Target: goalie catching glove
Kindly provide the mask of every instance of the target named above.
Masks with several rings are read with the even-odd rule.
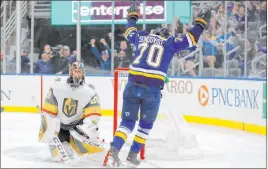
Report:
[[[196,19],[195,20],[195,24],[201,25],[200,26],[204,29],[206,29],[210,20],[211,16],[211,12],[210,10],[206,10],[205,12],[202,11],[198,14]]]
[[[89,119],[84,119],[83,123],[85,124],[79,125],[78,125],[73,129],[71,133],[76,135],[79,140],[79,141],[83,142],[81,141],[87,140],[94,141],[92,142],[96,141],[99,135],[99,130],[97,125],[93,123],[91,119],[87,118]]]
[[[127,18],[128,20],[131,19],[135,19],[133,20],[138,21],[139,17],[139,6],[136,5],[136,4],[132,4],[134,5],[131,5],[127,11],[128,13]]]

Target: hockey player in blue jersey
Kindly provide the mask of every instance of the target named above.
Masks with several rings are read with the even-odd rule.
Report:
[[[137,166],[141,163],[137,158],[138,153],[140,152],[147,139],[155,121],[159,110],[161,95],[161,90],[163,89],[168,67],[175,53],[179,51],[196,45],[199,38],[209,21],[211,16],[211,12],[207,11],[203,13],[201,12],[195,20],[195,26],[180,39],[170,35],[168,30],[164,28],[157,28],[153,34],[149,34],[147,31],[141,30],[137,30],[136,23],[139,18],[139,11],[138,6],[133,5],[128,9],[127,28],[124,35],[128,42],[135,44],[136,48],[134,60],[130,67],[128,81],[123,93],[122,120],[115,134],[109,150],[104,160],[104,165],[108,165],[111,167],[118,167],[122,164],[119,158],[119,153],[128,136],[133,130],[138,119],[138,113],[140,109],[140,117],[137,131],[136,131],[133,142],[127,157],[127,163],[131,164],[133,167]]]

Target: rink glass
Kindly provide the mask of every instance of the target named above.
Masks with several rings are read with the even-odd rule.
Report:
[[[226,2],[222,1],[201,2],[177,1],[166,1],[162,2],[154,1],[136,1],[136,4],[140,5],[141,9],[147,11],[142,13],[137,25],[138,29],[143,29],[150,32],[157,27],[165,27],[169,29],[171,34],[175,35],[186,32],[191,25],[198,12],[204,9],[210,9],[212,12],[212,18],[210,23],[209,36],[210,41],[216,48],[204,46],[204,35],[200,38],[197,51],[185,50],[177,54],[173,59],[169,67],[168,72],[168,76],[191,76],[188,71],[192,68],[197,76],[221,77],[250,78],[266,78],[267,55],[259,49],[266,48],[267,34],[266,18],[267,6],[266,2],[252,1],[230,1]],[[48,44],[52,47],[56,47],[60,44],[69,46],[71,55],[77,48],[76,26],[77,16],[77,2],[66,1],[60,2],[41,1],[35,2],[22,1],[21,3],[5,1],[1,5],[1,22],[2,32],[6,27],[6,41],[4,41],[4,32],[1,37],[1,74],[32,74],[37,60],[41,58],[45,45]],[[123,68],[128,67],[133,59],[133,52],[135,49],[130,44],[125,42],[123,35],[125,28],[126,20],[125,18],[127,6],[131,5],[134,1],[126,1],[122,2],[116,1],[111,2],[95,1],[82,2],[81,3],[81,58],[86,66],[86,74],[111,75],[114,69],[119,67]],[[16,18],[16,13],[14,10],[16,5],[20,5],[22,18],[20,25]],[[207,60],[208,55],[214,55],[217,61],[213,64],[216,69],[209,67]],[[102,57],[95,56],[92,50],[91,39],[95,39],[97,49]],[[24,50],[28,50],[30,62],[25,62],[21,56]],[[106,54],[102,39],[105,39],[111,51]],[[57,6],[64,7],[64,10],[70,11],[54,12]],[[193,59],[186,59],[184,58],[192,52],[194,52]],[[103,69],[102,62],[108,58],[110,63],[106,63]],[[20,40],[22,43],[16,44],[16,40]],[[35,7],[32,13],[31,9],[33,4]],[[186,66],[186,62],[190,64],[190,68]],[[182,5],[184,9],[177,9]]]

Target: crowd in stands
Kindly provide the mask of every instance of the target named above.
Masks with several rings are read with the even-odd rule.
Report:
[[[267,14],[267,1],[252,1],[247,4],[247,23],[245,23],[245,1],[228,2],[227,11],[227,22],[225,19],[225,1],[211,2],[202,4],[202,8],[197,2],[194,13],[197,14],[199,10],[205,8],[212,11],[212,16],[209,27],[203,34],[198,46],[203,55],[204,67],[207,67],[217,69],[222,69],[224,66],[224,56],[226,59],[226,65],[228,70],[229,63],[237,63],[236,69],[240,70],[236,76],[241,76],[245,72],[244,67],[245,51],[247,52],[247,70],[251,70],[251,63],[253,59],[263,54],[268,54],[263,50],[266,45],[267,36],[267,32],[261,32],[261,36],[260,34],[259,27],[266,25],[267,29],[267,24],[266,20]],[[199,54],[192,57],[185,59],[184,68],[190,68],[198,59]],[[188,49],[188,52],[183,52],[178,54],[178,58],[182,58],[186,55],[196,50],[195,48],[193,49]],[[191,69],[188,73],[193,76],[196,76],[197,66],[195,69]],[[184,27],[190,27],[187,25],[179,24],[175,26],[183,25],[180,33],[185,33]],[[263,70],[266,66],[267,62],[264,56],[263,62]],[[245,26],[247,24],[247,29],[245,32]],[[245,39],[245,35],[247,32],[247,39]],[[245,48],[245,42],[247,42],[247,47]],[[264,78],[267,74],[262,74]],[[247,71],[247,75],[251,74]],[[225,26],[227,31],[225,33]],[[179,30],[177,27],[175,30]]]
[[[103,37],[104,38],[92,38],[90,41],[89,46],[89,50],[97,61],[98,62],[97,67],[99,67],[104,70],[110,71],[111,69],[112,55],[113,53],[114,61],[114,69],[117,68],[129,67],[130,64],[133,58],[133,50],[134,52],[132,45],[127,42],[123,37],[123,33],[119,34],[116,35],[118,36],[114,36],[115,41],[114,42],[114,49],[112,52],[112,41],[111,43],[113,36],[111,32],[110,31],[107,38]]]
[[[73,54],[71,54],[70,49],[68,46],[59,45],[55,48],[53,48],[49,45],[47,43],[44,47],[44,51],[40,54],[39,60],[36,63],[34,67],[34,73],[51,74],[67,74],[69,73],[68,66],[72,63],[76,61],[76,51],[73,51]]]
[[[221,70],[226,66],[229,68],[234,68],[239,70],[235,76],[242,76],[244,71],[244,65],[245,55],[247,55],[247,71],[252,69],[252,61],[259,56],[265,54],[261,60],[262,65],[257,69],[262,69],[266,67],[267,62],[266,37],[264,41],[260,36],[264,37],[267,36],[267,31],[260,35],[258,28],[266,24],[267,10],[267,1],[250,1],[247,7],[247,24],[245,14],[245,1],[228,2],[227,11],[227,22],[225,19],[225,10],[224,1],[211,1],[206,3],[196,2],[193,5],[193,17],[194,19],[199,11],[206,8],[212,11],[212,17],[210,21],[208,29],[204,31],[203,35],[199,41],[198,47],[189,48],[176,54],[172,62],[170,69],[174,69],[174,64],[177,71],[173,71],[173,75],[181,75],[181,69],[187,70],[185,74],[193,76],[200,75],[197,62],[201,62],[199,59],[202,53],[204,68],[208,68]],[[132,61],[135,50],[134,46],[128,43],[123,36],[123,31],[114,35],[114,50],[112,51],[111,41],[113,36],[111,32],[96,36],[91,35],[86,45],[86,51],[87,57],[82,56],[82,60],[89,61],[90,65],[94,65],[94,69],[98,69],[109,72],[111,71],[112,61],[112,53],[114,57],[114,68],[128,67]],[[34,73],[49,74],[68,74],[68,65],[77,60],[76,49],[70,48],[67,40],[64,45],[58,45],[55,47],[46,44],[43,51],[41,52],[38,60],[34,65]],[[168,23],[167,28],[178,37],[187,32],[187,30],[193,26],[191,23],[187,24],[181,23],[179,18],[175,17],[175,32],[172,31],[173,25]],[[22,73],[28,73],[30,69],[29,51],[25,48],[21,57],[21,67]],[[8,64],[15,64],[16,58],[15,56]],[[236,63],[236,66],[231,67],[229,63]],[[192,53],[196,53],[191,56],[186,58],[184,57]],[[148,31],[153,31],[153,29],[147,28]],[[266,76],[266,70],[265,73],[259,76]],[[249,29],[245,30],[245,24]],[[245,39],[246,32],[248,38]],[[245,43],[247,43],[247,47],[245,49]],[[246,72],[249,76],[250,71]],[[3,57],[1,53],[1,61]],[[225,32],[225,26],[227,31]]]
[[[56,48],[52,48],[49,44],[44,45],[44,49],[40,54],[38,60],[34,63],[33,70],[34,73],[45,74],[68,74],[69,72],[69,65],[75,61],[76,61],[76,51],[74,50],[71,55],[70,50],[71,49],[67,46],[58,45]],[[30,73],[30,64],[29,51],[28,49],[24,49],[22,54],[21,57],[21,73]],[[16,51],[14,51],[14,56],[11,60],[7,61],[9,60],[6,58],[7,62],[7,67],[9,67],[11,71],[12,70],[16,70]],[[4,57],[1,50],[1,64]]]

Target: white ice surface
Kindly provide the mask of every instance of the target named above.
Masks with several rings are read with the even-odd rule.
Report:
[[[149,157],[139,166],[143,168],[145,167],[152,168],[156,167],[161,168],[165,167],[176,168],[192,168],[216,167],[220,168],[224,167],[255,168],[266,167],[266,137],[241,131],[230,129],[203,125],[191,124],[192,129],[197,135],[200,148],[202,152],[202,156],[191,160],[179,160],[174,157],[169,159],[164,157],[157,158]],[[6,113],[1,113],[1,167],[21,167],[25,168],[32,167],[56,167],[60,168],[79,167],[83,168],[102,167],[102,162],[104,157],[104,153],[96,154],[73,162],[73,164],[66,165],[61,163],[51,162],[48,147],[46,144],[42,144],[37,142],[40,123],[40,118],[38,114]],[[106,117],[101,120],[101,137],[105,138],[108,143],[112,138],[112,122],[111,117]],[[162,131],[158,129],[158,136],[163,135]],[[123,152],[127,152],[126,148],[121,151]],[[153,152],[154,154],[158,154],[160,152]],[[155,151],[151,149],[147,151]]]

